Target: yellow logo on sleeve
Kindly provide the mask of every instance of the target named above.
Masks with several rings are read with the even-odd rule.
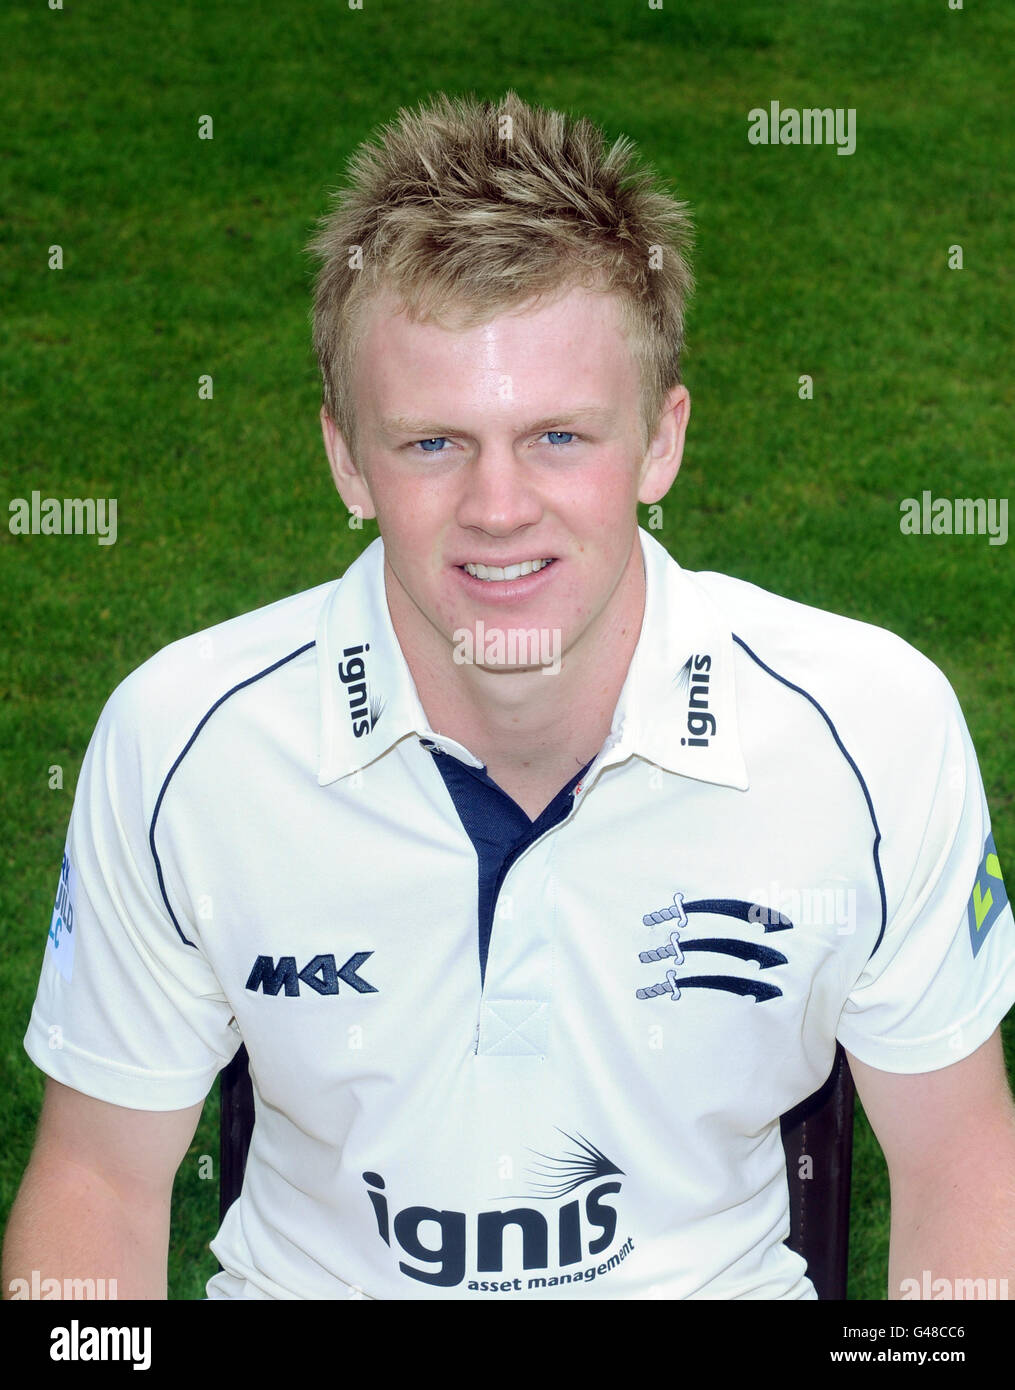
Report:
[[[992,834],[988,833],[984,846],[983,857],[979,866],[968,906],[968,919],[973,955],[977,954],[987,934],[1008,903],[1008,899]]]

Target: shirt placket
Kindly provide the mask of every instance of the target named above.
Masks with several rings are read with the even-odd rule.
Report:
[[[497,897],[486,969],[481,992],[475,1047],[476,1058],[511,1056],[540,1059],[546,1055],[551,1005],[554,902],[551,867],[558,824],[528,846],[506,870]]]

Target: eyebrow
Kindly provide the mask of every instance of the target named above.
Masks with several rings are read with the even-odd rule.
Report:
[[[572,424],[601,425],[612,423],[615,418],[615,411],[607,407],[579,406],[530,422],[520,427],[519,432],[524,433],[547,429],[553,426],[566,426]],[[390,435],[410,435],[421,438],[428,438],[458,435],[464,433],[460,427],[423,419],[415,420],[400,416],[382,418],[379,425],[383,433]]]

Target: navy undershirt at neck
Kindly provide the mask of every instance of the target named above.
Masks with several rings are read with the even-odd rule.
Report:
[[[566,817],[572,807],[574,791],[592,764],[592,759],[572,775],[535,821],[489,776],[485,768],[472,768],[427,741],[422,745],[430,751],[478,857],[478,941],[481,978],[484,982],[494,913],[500,887],[511,865],[525,848]]]

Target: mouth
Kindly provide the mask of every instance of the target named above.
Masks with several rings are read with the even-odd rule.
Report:
[[[499,583],[513,581],[528,575],[538,572],[554,563],[555,558],[543,558],[518,562],[500,566],[469,562],[458,567],[475,579],[488,583]]]

